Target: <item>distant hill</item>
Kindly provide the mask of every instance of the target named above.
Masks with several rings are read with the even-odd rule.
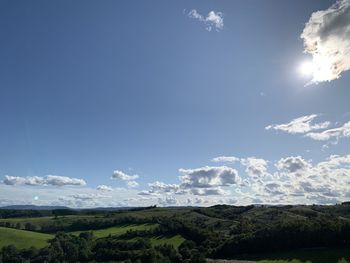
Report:
[[[45,206],[27,205],[12,205],[8,206],[0,207],[0,209],[18,210],[49,210],[66,209],[71,209],[71,208],[63,206]]]
[[[65,206],[48,206],[28,205],[7,205],[9,206],[4,206],[0,207],[0,211],[1,209],[12,210],[33,210],[40,211],[45,210],[49,211],[56,210],[62,210],[81,211],[100,211],[111,212],[115,211],[132,210],[144,210],[149,208],[147,207],[103,207],[83,208],[73,208]]]
[[[46,206],[26,205],[9,205],[11,206],[6,206],[0,207],[0,209],[15,210],[63,210],[84,211],[112,211],[131,210],[143,210],[148,209],[154,207],[104,207],[84,208],[74,208],[63,206]]]

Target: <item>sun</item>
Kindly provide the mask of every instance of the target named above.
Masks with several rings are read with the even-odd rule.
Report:
[[[299,67],[299,71],[302,75],[306,76],[310,76],[314,75],[316,68],[314,63],[310,61],[306,61],[302,63]]]
[[[317,83],[324,81],[329,81],[338,77],[335,77],[340,73],[337,73],[336,68],[334,65],[336,64],[332,59],[326,56],[325,56],[317,55],[319,56],[314,56],[312,60],[307,60],[300,64],[299,69],[299,73],[304,76],[307,77],[312,77],[312,82]]]

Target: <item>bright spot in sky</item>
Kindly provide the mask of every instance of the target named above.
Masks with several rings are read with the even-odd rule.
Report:
[[[307,76],[312,76],[315,70],[315,68],[314,63],[310,61],[305,61],[307,62],[302,63],[300,66],[299,70],[302,75]]]
[[[39,198],[38,196],[34,196],[34,198],[32,198],[36,201],[40,199]]]
[[[311,82],[318,83],[318,82],[327,81],[334,79],[333,74],[334,76],[334,69],[335,69],[334,65],[330,59],[326,57],[319,56],[315,56],[312,60],[308,61],[304,61],[299,67],[299,71],[301,75],[308,77],[312,76],[312,78]]]

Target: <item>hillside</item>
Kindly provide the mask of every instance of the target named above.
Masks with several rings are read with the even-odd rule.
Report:
[[[118,211],[82,210],[78,211],[70,210],[54,210],[42,212],[32,211],[28,214],[20,210],[11,211],[13,217],[9,217],[8,210],[0,210],[0,216],[5,217],[0,219],[2,241],[1,246],[13,244],[19,249],[31,246],[40,247],[47,246],[49,250],[58,244],[65,247],[66,242],[72,246],[83,246],[95,260],[100,261],[132,257],[136,259],[150,253],[154,256],[165,257],[170,253],[175,258],[187,259],[191,262],[204,262],[205,258],[224,259],[274,260],[292,260],[294,255],[302,262],[313,258],[314,263],[318,262],[316,254],[333,254],[332,263],[342,259],[349,260],[350,234],[350,205],[344,204],[332,206],[252,206],[237,206],[219,205],[205,208],[201,207],[160,208],[154,207]],[[319,249],[321,246],[323,250],[310,250],[306,253],[303,249]],[[48,244],[46,240],[54,238],[55,242]],[[61,251],[63,258],[67,252]],[[287,254],[294,250],[293,255]],[[26,237],[32,241],[26,242]],[[103,254],[98,254],[103,250]],[[82,257],[77,254],[77,258]]]
[[[15,245],[18,249],[34,247],[39,248],[41,248],[47,246],[47,241],[53,238],[54,236],[49,234],[37,233],[37,232],[22,230],[8,228],[0,227],[0,248],[7,245]]]

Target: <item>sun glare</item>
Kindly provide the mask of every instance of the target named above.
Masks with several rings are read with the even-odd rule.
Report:
[[[311,76],[312,78],[312,82],[316,82],[327,81],[334,79],[335,77],[336,72],[333,71],[334,67],[332,62],[329,57],[318,56],[314,57],[312,61],[306,61],[301,64],[299,68],[299,71],[301,75],[309,77]]]
[[[313,75],[315,71],[315,67],[314,63],[310,61],[305,61],[307,62],[302,63],[299,68],[300,73],[305,76],[311,76]]]

